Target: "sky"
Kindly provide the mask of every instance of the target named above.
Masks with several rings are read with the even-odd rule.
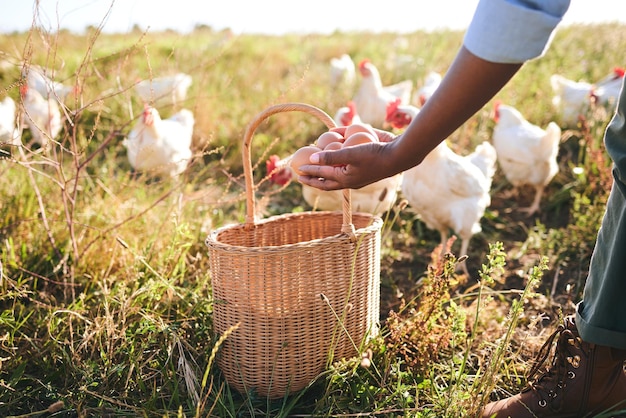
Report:
[[[103,26],[103,32],[127,32],[136,25],[145,30],[154,31],[173,29],[183,33],[189,32],[197,25],[206,25],[218,30],[229,28],[236,33],[258,33],[280,35],[287,33],[331,33],[337,30],[350,31],[354,30],[385,31],[404,33],[420,30],[452,29],[464,30],[470,21],[478,0],[401,0],[392,2],[377,0],[304,0],[32,0],[0,0],[0,34],[27,30],[32,26],[35,6],[38,2],[37,24],[47,30],[54,31],[60,28],[80,33],[88,26]],[[572,0],[570,8],[562,24],[618,22],[626,24],[626,0]],[[401,7],[406,4],[406,11]]]

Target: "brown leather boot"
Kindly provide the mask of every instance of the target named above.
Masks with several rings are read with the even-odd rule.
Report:
[[[532,418],[536,417],[573,418],[591,417],[606,411],[626,411],[626,374],[624,370],[624,362],[626,358],[626,351],[584,342],[579,336],[574,320],[574,316],[570,316],[561,324],[544,345],[537,356],[539,360],[529,373],[529,386],[517,395],[488,404],[483,411],[482,417],[513,418]],[[556,336],[558,338],[552,364],[539,374],[540,369],[550,353],[552,344]],[[626,416],[625,412],[622,414],[605,416]]]

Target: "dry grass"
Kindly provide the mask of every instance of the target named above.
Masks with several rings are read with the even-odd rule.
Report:
[[[507,186],[503,179],[494,182],[493,202],[468,260],[475,277],[464,280],[451,272],[456,259],[431,259],[438,239],[410,211],[398,205],[385,224],[382,271],[384,332],[368,346],[370,367],[362,367],[361,357],[334,362],[330,371],[306,391],[284,399],[270,400],[231,392],[213,363],[225,336],[213,335],[210,274],[204,240],[208,232],[224,224],[242,221],[244,210],[240,144],[245,126],[252,117],[269,105],[289,101],[312,103],[330,113],[350,96],[350,87],[328,91],[328,60],[344,52],[380,63],[385,84],[408,78],[419,80],[430,70],[445,71],[459,45],[461,33],[368,34],[268,37],[240,36],[201,28],[191,34],[133,32],[125,35],[102,35],[96,27],[83,37],[65,32],[51,33],[34,30],[0,38],[2,93],[17,99],[21,68],[37,64],[53,70],[55,79],[80,88],[80,94],[64,101],[65,126],[56,142],[47,150],[31,147],[9,149],[11,156],[0,160],[0,412],[4,416],[45,412],[58,416],[354,416],[361,413],[382,416],[470,416],[478,407],[476,393],[486,398],[504,388],[514,391],[524,383],[523,372],[550,325],[579,298],[610,178],[608,163],[599,141],[609,116],[600,112],[588,115],[587,124],[569,129],[562,145],[561,174],[552,182],[544,211],[537,219],[524,219],[509,210],[512,203],[500,197]],[[186,173],[178,179],[156,179],[131,173],[121,142],[142,109],[131,88],[139,79],[180,71],[190,73],[195,81],[184,105],[195,112],[194,158]],[[550,105],[549,75],[556,72],[573,79],[598,80],[617,64],[610,58],[624,49],[626,27],[608,26],[572,28],[560,31],[548,56],[528,64],[498,97],[520,108],[532,120],[541,125],[556,117]],[[262,159],[270,153],[288,154],[320,133],[324,128],[302,117],[282,116],[270,120],[254,139],[255,177],[264,177]],[[263,182],[257,192],[265,216],[306,209],[295,183],[280,192]],[[451,137],[460,152],[489,137],[492,127],[487,106]],[[406,38],[406,49],[390,48],[398,38]],[[575,176],[570,168],[582,165],[585,176]],[[403,54],[414,58],[403,65],[394,65]]]

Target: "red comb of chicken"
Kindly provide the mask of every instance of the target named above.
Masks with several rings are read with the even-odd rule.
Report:
[[[502,103],[502,101],[498,99],[496,99],[495,101],[494,99],[493,116],[493,120],[496,122],[498,122],[499,118],[499,108]]]
[[[267,161],[266,162],[266,168],[267,174],[272,174],[273,171],[276,170],[276,166],[277,162],[281,159],[276,155],[271,155]]]
[[[419,94],[418,99],[420,106],[424,106],[427,100],[426,96],[423,92],[422,94]]]
[[[626,69],[625,69],[621,67],[615,67],[613,71],[616,79],[619,78],[623,78],[626,72]]]
[[[349,101],[347,104],[348,111],[342,114],[339,122],[340,122],[342,126],[348,126],[352,124],[357,114],[356,104],[352,101]]]
[[[287,168],[278,167],[279,162],[281,161],[279,155],[271,155],[266,162],[266,171],[270,181],[277,184],[281,186],[286,185],[291,179],[291,173]]]
[[[356,103],[355,105],[354,101],[349,101],[347,104],[347,106],[349,110],[349,114],[352,118],[353,117],[357,115]]]
[[[371,62],[371,60],[366,58],[366,59],[361,60],[358,65],[359,69],[361,69],[367,64]]]
[[[406,128],[412,121],[413,115],[409,112],[405,110],[400,108],[401,104],[401,99],[398,99],[389,103],[387,107],[387,115],[386,120],[393,128],[400,129]]]
[[[398,108],[401,103],[401,99],[397,98],[395,101],[391,102],[387,105],[386,114],[386,120],[389,121],[393,118],[394,113],[398,110]]]
[[[29,88],[27,83],[23,82],[25,83],[20,84],[19,89],[20,94],[23,98],[25,96],[28,91]]]
[[[151,107],[145,103],[142,115],[142,116],[144,124],[149,126],[153,124],[154,123],[154,119],[151,111]]]

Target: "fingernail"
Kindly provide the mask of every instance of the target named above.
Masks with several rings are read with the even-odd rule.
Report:
[[[314,154],[310,155],[310,162],[314,164],[319,164],[320,160],[319,155],[319,153],[312,153]]]

